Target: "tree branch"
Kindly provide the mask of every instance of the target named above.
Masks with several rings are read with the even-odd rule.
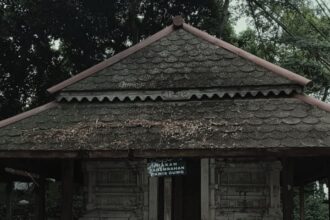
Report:
[[[267,17],[268,16],[278,24],[279,24],[284,31],[292,37],[294,38],[294,36],[282,22],[273,15],[270,13],[269,12],[265,7],[256,0],[250,0],[255,3],[255,5],[259,7],[259,8],[263,10],[262,11],[266,13]]]
[[[324,89],[323,95],[321,100],[324,101],[328,100],[327,99],[330,87],[330,86],[326,86]]]

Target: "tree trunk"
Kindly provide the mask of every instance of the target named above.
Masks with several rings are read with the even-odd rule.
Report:
[[[11,200],[11,196],[13,189],[13,184],[12,182],[8,182],[6,185],[6,220],[12,220],[12,211]]]
[[[225,0],[225,1],[222,8],[222,17],[221,15],[220,19],[219,23],[220,21],[219,32],[220,36],[218,37],[223,38],[224,34],[224,31],[226,26],[228,22],[229,15],[229,11],[228,11],[230,0]]]
[[[304,214],[305,212],[305,200],[304,189],[304,185],[302,185],[304,184],[300,185],[299,190],[299,195],[300,211],[300,220],[304,220],[305,218]]]
[[[133,44],[137,44],[139,41],[139,32],[137,26],[137,17],[138,13],[137,6],[137,0],[133,0],[129,2],[129,13],[128,18],[130,30],[131,35],[132,39],[131,39]]]
[[[35,220],[45,220],[45,186],[45,182],[44,178],[40,178],[39,180],[38,178],[38,186],[35,187],[35,211]]]
[[[322,101],[326,101],[328,96],[328,94],[330,87],[328,86],[327,85],[324,89],[324,92],[322,97]]]

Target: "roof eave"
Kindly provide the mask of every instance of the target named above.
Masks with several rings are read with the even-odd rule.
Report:
[[[60,104],[55,101],[54,101],[43,105],[30,110],[16,115],[12,117],[0,121],[0,128],[3,128],[7,126],[15,123],[24,119],[40,113],[49,109],[59,106],[59,105]]]
[[[303,94],[296,94],[294,97],[304,102],[313,106],[315,106],[325,111],[330,112],[330,104],[319,100],[313,97]]]

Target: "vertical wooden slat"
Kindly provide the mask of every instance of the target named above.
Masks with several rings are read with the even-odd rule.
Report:
[[[305,214],[304,216],[305,210],[305,202],[304,189],[304,185],[300,185],[299,188],[299,198],[300,210],[299,208],[300,212],[300,220],[304,220],[305,218]]]
[[[62,205],[61,216],[61,220],[72,220],[73,218],[73,209],[72,211],[73,203],[73,199],[74,171],[74,161],[70,160],[63,160],[62,163]]]
[[[6,185],[6,220],[12,220],[12,211],[11,196],[13,188],[13,184],[12,182],[8,182]]]
[[[216,209],[215,193],[216,179],[216,161],[214,158],[210,158],[209,161],[209,179],[210,183],[209,185],[210,189],[209,200],[210,203],[209,208],[210,212],[209,213],[209,219],[211,220],[215,220],[216,212],[215,213]],[[220,199],[222,199],[221,197]]]
[[[148,189],[148,185],[150,188],[150,181],[149,183],[150,178],[147,172],[147,168],[146,170],[147,164],[147,159],[144,159],[144,160],[139,163],[138,162],[139,171],[141,174],[143,182],[142,184],[143,190],[143,220],[150,220],[149,213],[149,208],[150,200],[149,202],[150,194],[150,190]],[[157,186],[156,188],[156,192],[158,192],[157,190]],[[156,218],[155,220],[157,220]]]
[[[172,218],[172,177],[164,177],[164,220],[171,220]]]
[[[173,197],[172,198],[172,219],[175,220],[181,220],[183,219],[184,205],[184,176],[175,176],[173,177],[172,178],[172,193]]]
[[[156,177],[150,177],[149,181],[149,220],[157,220],[158,218],[158,179],[160,178]]]
[[[205,158],[204,158],[202,159],[201,160],[201,220],[209,220],[209,178],[209,159]]]
[[[283,214],[283,220],[292,220],[293,218],[293,163],[290,159],[287,159],[283,160],[282,180],[282,190],[283,190],[282,194]]]
[[[38,183],[38,186],[36,186],[35,195],[35,219],[38,220],[45,220],[45,182],[44,178],[40,178],[37,183]]]

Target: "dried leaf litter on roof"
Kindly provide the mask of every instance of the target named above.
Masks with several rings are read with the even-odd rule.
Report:
[[[295,147],[330,147],[330,119],[327,112],[294,98],[285,98],[281,99],[269,98],[267,99],[247,99],[208,101],[153,103],[96,103],[92,105],[87,103],[62,103],[59,107],[53,108],[3,128],[0,131],[0,149],[13,150],[107,150],[148,149],[209,149]]]

